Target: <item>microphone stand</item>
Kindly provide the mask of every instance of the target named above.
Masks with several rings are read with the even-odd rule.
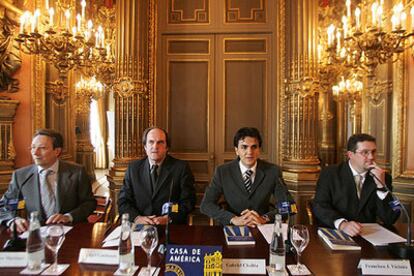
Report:
[[[294,253],[293,252],[294,248],[291,242],[290,237],[290,231],[292,224],[291,207],[291,203],[289,199],[289,195],[287,186],[283,180],[283,179],[279,177],[279,183],[285,188],[285,192],[284,194],[286,199],[285,203],[286,201],[288,203],[287,210],[287,238],[285,242],[286,252],[288,254]],[[280,208],[283,209],[283,208],[284,207]]]
[[[414,259],[414,247],[411,240],[412,235],[411,228],[411,218],[407,210],[396,195],[393,194],[386,184],[381,181],[376,175],[369,171],[369,174],[381,184],[382,184],[386,191],[389,192],[392,197],[394,203],[398,202],[398,203],[401,208],[402,212],[405,216],[407,220],[408,225],[407,228],[407,239],[405,243],[391,243],[388,245],[388,249],[392,254],[402,258],[410,259]]]
[[[168,206],[166,216],[167,214],[167,220],[165,230],[165,240],[164,244],[160,245],[158,249],[158,251],[160,254],[164,254],[166,252],[167,248],[167,246],[170,242],[169,228],[170,220],[170,216],[172,205],[171,200],[173,187],[174,183],[173,179],[172,179],[170,184],[170,188],[168,202]]]
[[[26,241],[25,239],[21,239],[18,235],[17,228],[15,221],[13,221],[12,236],[12,238],[6,241],[3,247],[3,251],[23,251],[26,247]],[[14,211],[14,217],[16,217],[18,206],[21,195],[21,191],[24,185],[29,181],[31,177],[33,177],[34,173],[33,173],[29,175],[29,176],[20,186],[18,190],[16,208]]]

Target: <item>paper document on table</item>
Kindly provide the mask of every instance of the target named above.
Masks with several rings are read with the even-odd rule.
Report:
[[[375,246],[388,245],[389,243],[404,242],[407,240],[376,223],[364,223],[362,224],[363,228],[362,230],[361,237],[362,237]]]
[[[103,243],[102,247],[117,247],[119,244],[119,239],[121,231],[121,226],[117,226],[103,241]],[[141,246],[140,236],[140,232],[134,231],[132,233],[132,239],[134,246]]]
[[[258,226],[259,231],[260,231],[266,240],[268,244],[270,244],[272,239],[273,229],[274,225],[272,224],[264,224]],[[288,228],[286,223],[283,223],[282,226],[283,236],[285,241],[287,238],[287,230]]]
[[[44,236],[46,235],[46,231],[48,227],[47,224],[46,226],[42,226],[40,229],[41,235]],[[74,226],[69,226],[63,225],[64,233],[67,234],[73,227]],[[29,234],[29,231],[26,231],[19,236],[19,237],[23,239],[27,239]]]

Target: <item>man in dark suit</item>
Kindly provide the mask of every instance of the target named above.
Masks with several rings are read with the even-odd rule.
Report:
[[[391,176],[375,164],[376,145],[376,139],[370,135],[366,134],[355,134],[349,138],[347,146],[347,156],[348,160],[338,165],[329,166],[322,170],[317,185],[315,197],[313,204],[313,211],[319,223],[325,226],[342,230],[352,236],[360,234],[362,230],[362,223],[370,223],[379,222],[387,225],[391,225],[398,219],[399,211],[393,211],[390,205],[392,198],[391,194],[387,192],[383,184],[385,182],[389,190],[392,190],[391,181]]]
[[[96,202],[91,190],[91,184],[86,172],[82,166],[64,161],[59,159],[63,146],[63,139],[60,133],[49,129],[40,129],[35,134],[32,140],[31,147],[31,154],[35,164],[18,169],[13,173],[12,180],[2,199],[17,199],[22,196],[25,202],[25,207],[28,214],[33,211],[39,211],[41,223],[51,224],[58,223],[75,223],[81,221],[85,221],[89,214],[93,212],[96,206]],[[28,229],[28,222],[25,218],[16,217],[15,219],[7,221],[1,221],[2,224],[10,225],[15,223],[18,232],[22,232]]]
[[[118,204],[120,216],[124,213],[128,213],[131,220],[139,224],[166,224],[168,218],[166,214],[167,207],[170,202],[174,204],[171,208],[170,217],[172,223],[181,224],[187,223],[187,216],[193,209],[196,201],[194,185],[194,178],[187,162],[176,159],[167,154],[170,144],[167,132],[159,127],[153,127],[145,130],[143,134],[143,142],[147,157],[141,160],[130,162],[124,178],[124,183],[119,194]]]
[[[270,210],[270,199],[272,194],[278,202],[288,201],[292,201],[292,198],[284,185],[279,167],[275,165],[259,159],[262,140],[259,131],[255,128],[251,128],[245,127],[238,130],[234,137],[234,147],[238,158],[222,165],[217,168],[210,184],[206,189],[200,208],[201,212],[216,220],[224,225],[230,224],[237,225],[246,225],[254,227],[273,220],[278,209]],[[226,209],[219,206],[218,201],[223,195],[227,205]]]

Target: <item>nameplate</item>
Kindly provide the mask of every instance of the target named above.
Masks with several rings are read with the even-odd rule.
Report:
[[[365,259],[361,259],[358,265],[358,268],[361,268],[363,275],[412,275],[411,267],[409,260],[389,260],[369,259],[371,260]]]
[[[82,248],[80,251],[78,261],[79,263],[92,264],[114,265],[118,265],[119,254],[117,250],[102,249],[98,249]]]
[[[26,252],[0,252],[0,267],[24,267],[27,265]]]
[[[223,263],[222,268],[223,270],[223,274],[256,274],[265,275],[266,273],[265,263],[265,259],[223,259]]]

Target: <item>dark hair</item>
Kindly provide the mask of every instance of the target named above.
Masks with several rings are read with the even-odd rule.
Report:
[[[58,148],[63,148],[64,143],[63,142],[63,138],[61,134],[57,131],[52,129],[37,129],[33,137],[34,138],[37,136],[41,135],[50,137],[52,139],[53,149]]]
[[[250,137],[255,138],[257,139],[259,143],[259,147],[261,147],[262,143],[262,139],[260,134],[257,128],[251,127],[242,127],[244,128],[240,128],[236,133],[234,137],[233,144],[234,142],[234,147],[238,147],[238,142],[241,140],[245,139],[245,137]]]
[[[368,141],[376,143],[376,138],[368,134],[362,133],[359,134],[355,134],[349,137],[347,144],[347,151],[355,152],[357,149],[357,143],[360,142]]]
[[[166,138],[167,147],[169,148],[170,146],[170,140],[168,134],[165,129],[156,126],[150,127],[144,130],[142,138],[142,142],[145,147],[147,140],[147,136],[150,131],[154,129],[158,129],[162,131],[164,134]]]

